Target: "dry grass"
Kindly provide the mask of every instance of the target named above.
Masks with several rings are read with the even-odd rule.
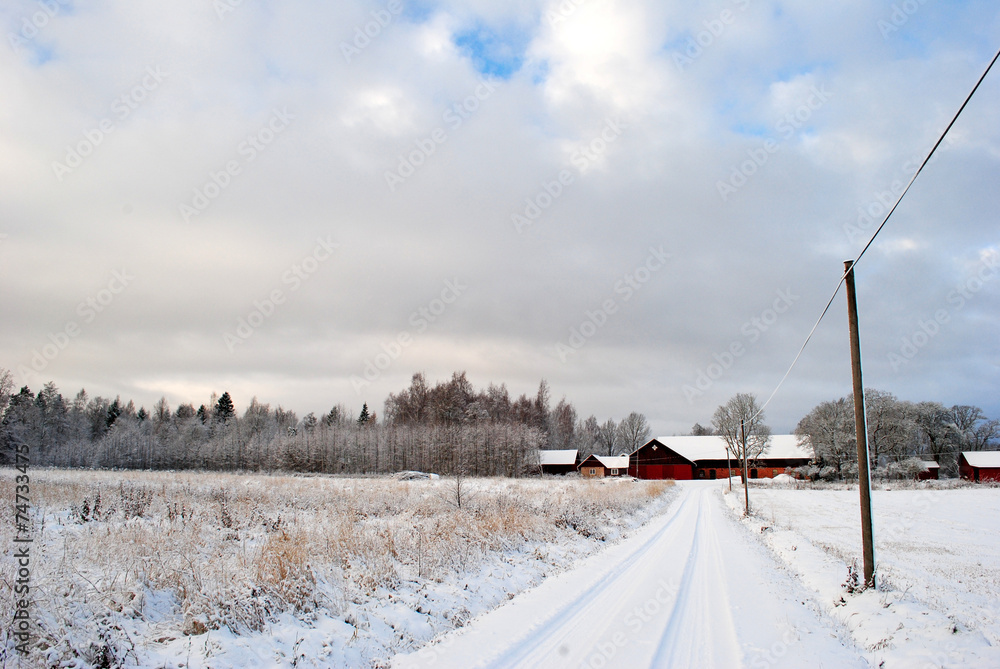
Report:
[[[260,631],[282,611],[307,618],[319,609],[348,620],[378,592],[395,590],[405,581],[432,584],[476,568],[488,553],[505,550],[526,550],[529,542],[545,542],[571,532],[598,542],[639,523],[634,517],[668,489],[670,482],[593,482],[574,478],[541,480],[465,479],[469,501],[460,509],[448,502],[450,479],[400,482],[389,478],[341,478],[216,474],[39,470],[32,472],[32,498],[35,508],[34,616],[38,626],[39,648],[60,661],[84,660],[85,664],[115,666],[139,642],[127,621],[155,623],[177,637],[217,628]],[[0,610],[13,611],[13,568],[9,560],[0,563]],[[0,541],[12,546],[13,513],[9,504],[0,505]],[[0,471],[4,489],[12,490],[13,471]]]

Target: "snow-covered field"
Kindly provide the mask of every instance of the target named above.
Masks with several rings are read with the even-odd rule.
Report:
[[[859,493],[854,489],[792,489],[770,486],[751,489],[753,516],[744,523],[763,538],[813,594],[816,601],[844,625],[875,666],[928,667],[1000,667],[1000,488],[980,486],[950,488],[931,482],[896,490],[875,490],[872,497],[878,590],[852,595],[844,592],[848,565],[861,556]],[[729,497],[730,506],[742,509],[742,491]]]
[[[338,478],[216,474],[35,470],[31,472],[34,527],[31,612],[39,645],[29,658],[16,656],[6,622],[0,636],[0,666],[268,667],[272,666],[383,667],[395,653],[417,649],[436,635],[461,626],[661,514],[676,495],[668,483],[622,480],[591,482],[573,478],[463,480],[461,509],[455,479]],[[14,564],[8,549],[0,563],[0,611],[13,611]],[[9,549],[15,525],[12,504],[0,505],[0,539]],[[0,470],[0,489],[13,491],[13,470]]]
[[[1000,488],[927,486],[874,492],[879,588],[855,593],[844,588],[849,565],[861,554],[857,489],[795,489],[763,484],[750,490],[754,515],[741,520],[742,494],[727,494],[724,482],[583,481],[577,478],[463,480],[461,509],[455,479],[347,478],[42,470],[31,473],[35,511],[32,614],[40,644],[28,660],[15,656],[11,638],[0,636],[0,666],[283,667],[639,667],[1000,667]],[[13,564],[8,555],[0,564],[0,610],[12,610]],[[11,545],[14,514],[8,504],[0,510],[0,539]],[[0,485],[12,490],[12,471],[3,470]]]

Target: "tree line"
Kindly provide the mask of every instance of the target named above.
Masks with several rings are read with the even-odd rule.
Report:
[[[870,467],[873,476],[884,478],[910,478],[924,469],[919,460],[932,460],[940,464],[942,476],[956,476],[958,472],[958,454],[963,451],[991,450],[1000,447],[1000,420],[989,419],[980,407],[969,405],[955,405],[948,407],[933,401],[913,402],[900,400],[892,393],[875,389],[865,389],[865,407]],[[816,460],[800,473],[810,478],[837,479],[857,477],[857,446],[853,394],[820,403],[798,422],[795,432],[801,443],[809,442],[814,451]],[[756,398],[742,393],[717,410],[710,427],[694,424],[691,435],[719,434],[725,437],[733,452],[737,454],[736,435],[741,417],[754,417],[753,437],[748,444],[748,455],[751,460],[762,453],[771,430],[761,423],[763,415],[757,416]]]
[[[900,400],[890,392],[866,388],[865,398],[870,466],[873,475],[883,477],[909,476],[917,472],[909,470],[920,465],[914,459],[934,460],[940,464],[942,476],[956,476],[958,472],[958,454],[963,451],[989,450],[997,448],[1000,437],[1000,421],[988,418],[980,407],[968,405],[954,405],[949,408],[936,401],[913,402]],[[816,454],[816,466],[820,468],[821,478],[838,478],[857,475],[857,445],[854,415],[853,394],[815,406],[798,424],[794,433],[812,444]]]
[[[536,470],[539,448],[577,448],[586,453],[610,454],[634,450],[649,437],[645,416],[634,412],[617,424],[612,418],[600,424],[594,415],[580,421],[572,404],[563,399],[551,408],[549,386],[543,379],[535,396],[512,398],[504,384],[476,390],[461,371],[431,387],[421,373],[415,374],[409,387],[387,397],[381,418],[365,404],[357,416],[340,403],[320,417],[311,412],[302,417],[280,405],[274,408],[253,398],[241,415],[228,391],[195,408],[190,402],[171,407],[163,397],[148,410],[129,401],[89,396],[84,389],[68,400],[51,381],[35,394],[26,386],[14,393],[11,372],[0,368],[0,463],[11,463],[15,446],[29,445],[33,464],[66,467],[283,471],[361,474],[419,470],[445,474],[521,476]]]

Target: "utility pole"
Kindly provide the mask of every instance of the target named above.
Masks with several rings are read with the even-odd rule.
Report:
[[[747,448],[744,424],[744,419],[741,418],[740,429],[742,449],[743,467],[743,477],[745,497],[745,515],[749,516],[748,480]]]
[[[864,577],[866,587],[875,587],[875,561],[872,522],[869,460],[860,345],[858,316],[853,266],[853,261],[845,261],[846,287],[848,307],[855,416],[862,533],[863,547]]]

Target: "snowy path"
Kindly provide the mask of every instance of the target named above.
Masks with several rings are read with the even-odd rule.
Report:
[[[806,593],[730,515],[722,503],[719,483],[684,482],[679,499],[666,514],[627,539],[477,620],[413,654],[395,658],[393,668],[470,667],[740,667],[868,667],[852,646],[843,644],[833,622],[813,612]]]

